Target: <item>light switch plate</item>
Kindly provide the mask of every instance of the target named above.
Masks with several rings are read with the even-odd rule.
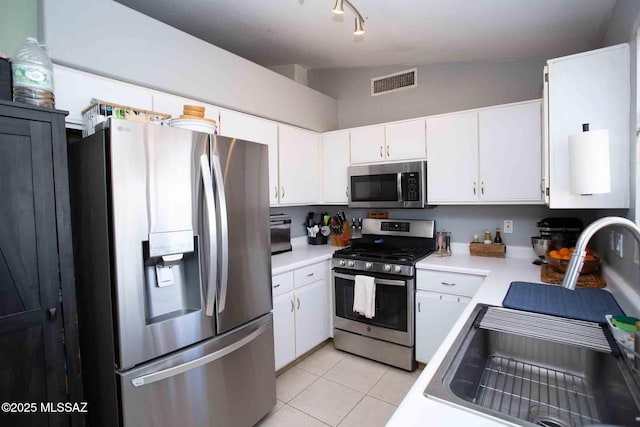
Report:
[[[503,229],[504,233],[507,234],[513,233],[513,220],[504,220]]]

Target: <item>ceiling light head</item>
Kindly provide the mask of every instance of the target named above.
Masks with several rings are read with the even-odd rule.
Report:
[[[344,0],[336,0],[336,2],[332,10],[333,13],[336,14],[340,15],[344,14],[344,7],[343,9]]]
[[[363,27],[364,22],[363,21],[359,16],[356,16],[355,21],[355,28],[353,34],[357,36],[362,35],[366,32],[365,31]]]

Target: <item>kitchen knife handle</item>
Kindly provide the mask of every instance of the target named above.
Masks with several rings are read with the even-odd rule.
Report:
[[[218,156],[213,153],[212,159],[216,188],[217,204],[219,213],[220,235],[221,248],[220,249],[220,286],[218,298],[218,313],[222,313],[226,306],[226,302],[228,282],[228,256],[229,250],[228,221],[225,190],[222,170]]]
[[[217,229],[215,225],[215,203],[212,184],[212,178],[210,170],[210,166],[207,155],[201,155],[200,160],[202,177],[204,189],[204,198],[207,218],[208,244],[208,259],[206,272],[207,274],[206,305],[205,314],[210,317],[213,316],[214,306],[216,299],[217,260]]]

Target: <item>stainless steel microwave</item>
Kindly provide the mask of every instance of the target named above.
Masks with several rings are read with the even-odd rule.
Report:
[[[422,161],[410,162],[353,166],[348,167],[349,189],[349,207],[358,208],[427,208],[426,185],[426,175],[427,161]]]

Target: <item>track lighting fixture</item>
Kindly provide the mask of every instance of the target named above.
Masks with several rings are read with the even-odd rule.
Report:
[[[356,15],[355,22],[355,28],[353,34],[357,36],[363,35],[365,33],[364,26],[364,19],[358,10],[353,5],[349,0],[337,0],[332,10],[333,13],[341,15],[344,14],[344,4],[346,3],[352,10]]]

